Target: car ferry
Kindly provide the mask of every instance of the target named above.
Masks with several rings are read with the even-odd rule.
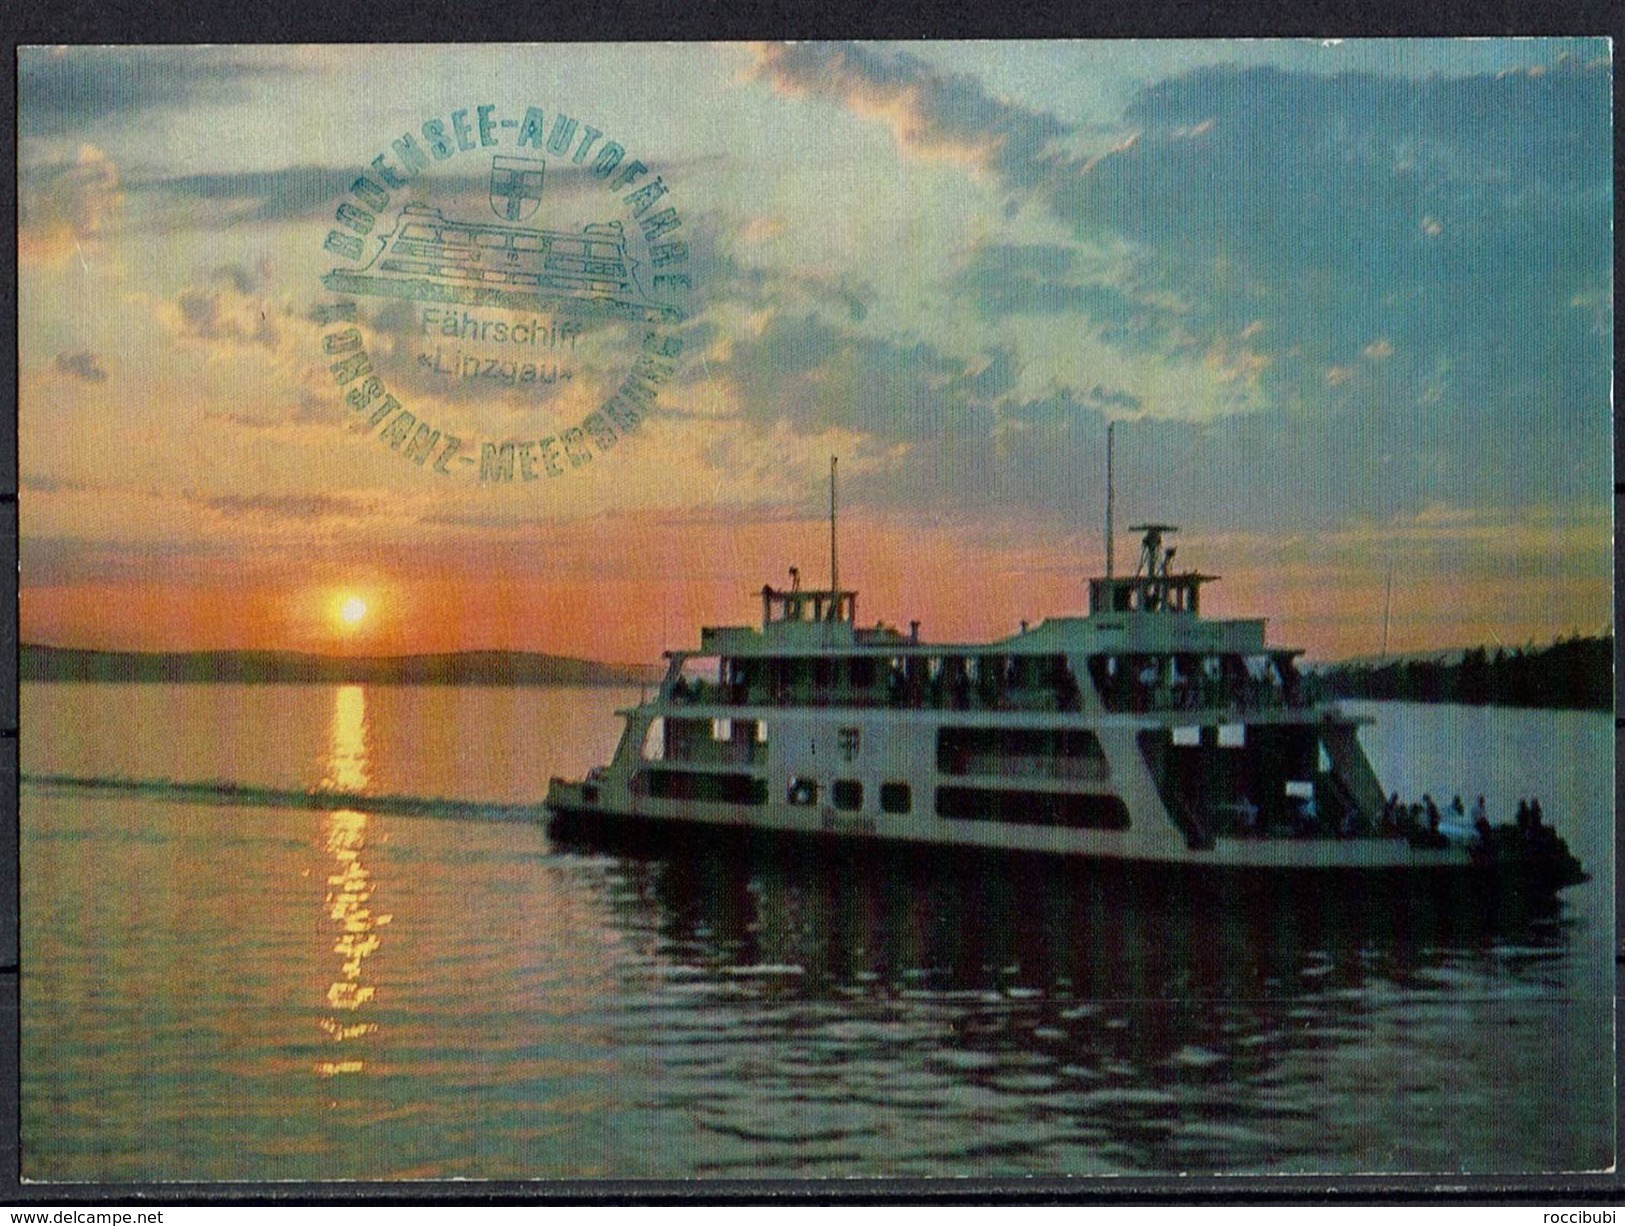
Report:
[[[908,631],[857,622],[857,594],[837,582],[832,512],[831,586],[804,590],[794,569],[789,587],[761,589],[761,625],[703,628],[698,649],[672,651],[658,692],[622,714],[626,727],[611,761],[577,782],[553,778],[545,801],[551,833],[563,839],[708,828],[854,841],[1268,873],[1471,875],[1553,890],[1587,878],[1557,833],[1542,823],[1470,826],[1414,820],[1389,802],[1357,738],[1363,720],[1322,697],[1296,664],[1300,651],[1267,643],[1264,620],[1202,617],[1202,592],[1217,576],[1173,569],[1172,525],[1144,523],[1136,573],[1090,580],[1088,616],[1056,617],[987,643],[929,643],[915,621]]]
[[[395,229],[367,266],[354,270],[336,268],[323,276],[323,285],[337,293],[398,297],[426,302],[614,317],[654,323],[677,321],[681,314],[676,308],[647,299],[639,287],[620,223],[589,224],[580,233],[495,224],[448,221],[436,208],[415,204],[406,206]]]

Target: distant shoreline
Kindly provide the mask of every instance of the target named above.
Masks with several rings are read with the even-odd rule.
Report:
[[[275,651],[118,652],[24,644],[19,647],[19,680],[44,683],[321,684],[626,687],[659,683],[663,670],[658,667],[616,664],[538,653],[486,651],[376,657],[342,657]],[[1312,672],[1333,697],[1350,700],[1415,702],[1602,712],[1614,709],[1613,638],[1564,639],[1547,647],[1489,653],[1481,648],[1441,656],[1375,663],[1368,661],[1313,666]]]
[[[1609,711],[1615,708],[1614,639],[1610,636],[1563,638],[1548,646],[1490,650],[1480,647],[1429,658],[1371,662],[1348,662],[1314,669],[1318,680],[1338,699],[1435,703],[1526,709]]]
[[[19,680],[49,683],[292,684],[462,685],[513,686],[632,686],[659,681],[659,669],[535,653],[487,651],[380,657],[339,657],[276,651],[123,652],[22,644],[19,649]]]

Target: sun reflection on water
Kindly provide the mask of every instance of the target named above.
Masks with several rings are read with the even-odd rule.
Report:
[[[377,987],[364,982],[363,964],[381,945],[379,930],[391,921],[391,915],[374,913],[369,905],[373,891],[372,874],[362,860],[370,818],[365,812],[341,807],[324,815],[325,851],[333,857],[324,902],[329,920],[337,927],[332,951],[341,958],[337,975],[326,992],[327,1005],[338,1013],[320,1019],[319,1026],[334,1043],[350,1043],[376,1033],[377,1023],[359,1019],[357,1013],[374,999]],[[370,782],[366,694],[363,686],[346,684],[335,691],[327,767],[321,787],[339,793],[363,793]],[[318,1060],[314,1071],[326,1077],[363,1072],[366,1061],[348,1050],[343,1058]]]

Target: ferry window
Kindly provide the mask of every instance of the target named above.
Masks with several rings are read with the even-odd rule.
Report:
[[[939,731],[937,741],[938,772],[949,775],[984,774],[1025,775],[1104,780],[1108,775],[1107,763],[1096,736],[1086,730],[1063,728],[987,728],[944,726]]]
[[[1246,744],[1245,724],[1227,724],[1219,726],[1217,742],[1220,747],[1240,747]]]
[[[861,729],[854,727],[843,727],[838,730],[838,746],[844,760],[849,762],[854,760],[859,755],[861,748]]]
[[[651,769],[637,772],[632,783],[634,793],[655,798],[727,803],[745,805],[760,805],[766,802],[766,782],[748,775],[703,773],[666,769]]]
[[[791,776],[787,792],[787,802],[793,805],[808,806],[816,805],[818,801],[819,786],[816,780],[799,776]]]
[[[907,783],[890,782],[881,784],[880,793],[880,804],[883,812],[895,814],[905,814],[911,811],[911,791]]]
[[[766,744],[768,740],[767,721],[755,721],[755,740],[760,744]]]
[[[1318,770],[1322,773],[1330,771],[1332,765],[1330,757],[1324,743],[1318,745]]]
[[[711,735],[713,740],[725,742],[731,740],[733,735],[732,720],[727,718],[721,718],[711,720]]]
[[[1114,795],[1037,792],[1022,790],[943,786],[936,790],[936,809],[939,816],[950,819],[1068,828],[1122,830],[1129,828],[1130,820],[1126,804]]]
[[[867,688],[874,685],[876,672],[875,661],[872,657],[856,657],[851,662],[851,683],[854,688]]]
[[[1186,746],[1196,746],[1200,744],[1201,727],[1196,725],[1187,725],[1185,726],[1176,726],[1172,731],[1172,744]]]
[[[863,787],[860,782],[849,780],[841,780],[834,783],[832,789],[833,803],[838,810],[852,811],[861,809],[863,800]]]

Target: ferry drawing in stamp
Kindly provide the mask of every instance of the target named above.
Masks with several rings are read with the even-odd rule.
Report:
[[[322,278],[324,286],[335,293],[381,296],[447,304],[609,317],[653,323],[674,322],[683,314],[675,307],[650,300],[641,294],[620,222],[590,223],[579,232],[449,220],[433,205],[406,204],[391,235],[384,238],[371,263],[359,269],[335,268]],[[532,216],[541,204],[543,161],[494,156],[489,197],[494,213],[510,222]]]

